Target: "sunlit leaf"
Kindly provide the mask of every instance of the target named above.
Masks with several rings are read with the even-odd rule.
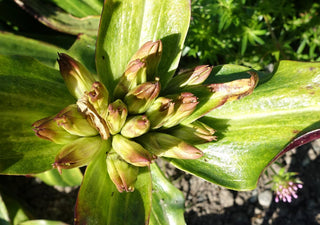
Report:
[[[58,170],[56,169],[51,170],[38,174],[34,176],[40,179],[45,183],[52,186],[54,185],[63,187],[72,186],[78,186],[81,184],[83,176],[79,168],[75,168],[71,169],[63,170],[62,174],[59,174]]]

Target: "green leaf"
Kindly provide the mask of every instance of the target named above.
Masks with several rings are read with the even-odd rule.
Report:
[[[59,72],[44,65],[33,59],[28,57],[8,56],[0,56],[0,104],[1,108],[0,117],[0,121],[1,125],[0,130],[1,135],[0,140],[0,173],[9,174],[23,174],[38,173],[50,169],[55,157],[61,146],[45,140],[38,138],[34,133],[31,126],[35,121],[55,114],[68,105],[75,101],[68,92]]]
[[[10,225],[10,220],[8,212],[5,204],[3,200],[2,199],[1,194],[0,196],[0,224],[3,225]]]
[[[96,36],[98,31],[100,16],[89,16],[82,18],[78,18],[71,15],[67,13],[60,8],[55,6],[47,1],[37,0],[31,0],[33,1],[25,0],[16,0],[16,3],[25,10],[30,13],[42,23],[47,26],[55,30],[66,33],[70,34],[77,35],[81,33],[93,36]]]
[[[2,195],[2,199],[5,204],[8,211],[9,220],[7,221],[10,221],[12,225],[17,225],[24,221],[30,220],[29,219],[21,205],[17,200],[17,199],[12,198],[7,195],[3,194],[3,193],[7,192],[5,190],[1,189]],[[2,225],[1,220],[0,218],[0,224]],[[1,199],[1,195],[0,197]],[[1,215],[1,212],[0,214]],[[1,219],[1,216],[0,217]]]
[[[285,147],[289,142],[310,130],[316,129],[320,127],[320,74],[320,63],[307,63],[291,61],[281,61],[279,66],[275,70],[274,75],[269,81],[258,86],[252,95],[246,97],[238,101],[231,102],[213,111],[201,120],[217,130],[218,141],[197,146],[204,152],[204,157],[197,160],[169,160],[179,168],[201,177],[211,182],[233,189],[242,190],[246,190],[255,188],[259,177],[261,173],[265,168]]]
[[[106,162],[106,155],[103,151],[97,158],[90,163],[86,170],[83,182],[81,186],[75,211],[75,225],[85,224],[89,225],[94,224],[100,224],[111,225],[115,224],[120,225],[127,225],[125,224],[135,225],[148,224],[151,207],[151,178],[149,169],[141,166],[134,192],[129,193],[125,192],[120,194],[110,179],[107,171]]]
[[[9,55],[18,55],[31,56],[44,63],[49,66],[54,67],[57,57],[57,52],[61,52],[66,51],[54,45],[43,42],[17,35],[5,32],[0,32],[0,54]]]
[[[167,179],[157,165],[154,162],[151,166],[152,183],[153,187],[152,198],[152,208],[150,218],[150,225],[185,225],[184,214],[184,197],[181,191],[180,191],[173,185]]]
[[[51,0],[51,2],[53,2],[61,8],[65,10],[67,12],[77,17],[84,17],[92,15],[95,15],[100,16],[102,9],[103,4],[103,0],[55,0]]]
[[[79,168],[75,168],[71,169],[63,170],[62,174],[59,174],[58,170],[56,169],[50,170],[43,173],[37,174],[34,176],[40,179],[45,183],[48,185],[55,186],[67,187],[68,186],[77,186],[81,185],[82,180],[83,176]]]
[[[108,90],[113,90],[116,82],[123,73],[128,62],[135,52],[147,41],[161,39],[163,43],[163,50],[162,59],[159,66],[158,73],[162,86],[164,86],[172,75],[177,67],[180,57],[184,40],[188,29],[190,17],[190,5],[188,0],[138,0],[134,1],[122,0],[119,1],[109,0],[105,2],[101,18],[101,23],[97,41],[96,61],[98,74],[107,86]]]
[[[19,224],[20,225],[69,225],[63,222],[58,221],[42,220],[28,220],[30,221],[26,221]]]

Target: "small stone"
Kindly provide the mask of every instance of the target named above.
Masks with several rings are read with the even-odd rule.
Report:
[[[226,207],[230,207],[233,206],[234,202],[234,198],[233,195],[230,191],[222,189],[220,193],[221,205],[226,208]]]
[[[309,149],[308,154],[309,159],[312,161],[316,159],[317,157],[317,155],[314,149],[310,148],[312,149]]]
[[[268,190],[267,190],[263,192],[258,195],[258,200],[260,205],[266,208],[269,207],[272,201],[272,192]]]
[[[238,195],[235,200],[235,203],[240,206],[242,206],[244,203],[244,199],[240,196]]]

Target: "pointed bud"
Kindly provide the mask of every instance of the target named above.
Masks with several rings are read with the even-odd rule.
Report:
[[[214,140],[218,137],[212,135],[215,133],[215,130],[209,126],[199,121],[192,122],[194,123],[184,125],[180,125],[176,127],[172,130],[170,130],[170,134],[187,142],[193,144],[199,144],[209,142]]]
[[[90,102],[94,107],[99,115],[103,118],[105,118],[107,114],[107,107],[109,103],[109,93],[105,86],[101,83],[99,82],[95,82],[92,84],[91,91],[86,94],[88,94],[88,98]]]
[[[109,130],[107,126],[106,122],[98,113],[91,103],[90,103],[88,95],[83,95],[77,102],[78,107],[80,111],[81,112],[86,116],[92,126],[94,126],[98,131],[102,139],[107,140],[110,136]]]
[[[140,136],[148,131],[150,127],[150,123],[146,115],[139,115],[138,116],[134,116],[128,119],[124,125],[121,131],[121,135],[122,135],[128,138],[134,138]]]
[[[78,138],[78,137],[69,133],[63,128],[57,124],[57,123],[54,119],[55,116],[51,116],[37,121],[31,125],[34,127],[35,134],[39,137],[43,139],[51,141],[58,144],[65,144]]]
[[[87,91],[90,91],[91,85],[94,83],[95,79],[94,77],[82,64],[66,54],[62,53],[57,54],[59,57],[58,62],[60,70],[60,72],[66,84],[68,89],[73,96],[78,99],[79,98]]]
[[[154,41],[156,42],[150,41],[146,42],[133,56],[130,60],[129,65],[130,63],[130,62],[137,59],[144,60],[146,61],[147,65],[147,72],[149,80],[155,79],[152,77],[156,72],[161,59],[162,51],[163,49],[161,40]]]
[[[149,151],[156,155],[161,157],[165,157],[181,159],[195,159],[200,158],[203,154],[200,150],[193,146],[185,142],[180,139],[168,134],[153,132],[155,133],[148,133],[138,138],[138,141]]]
[[[69,169],[83,166],[90,162],[95,155],[102,149],[105,145],[105,141],[104,141],[99,137],[86,137],[84,138],[79,138],[72,142],[64,146],[60,151],[56,157],[54,162],[53,167],[58,169],[61,174],[61,169]]]
[[[123,192],[124,191],[129,192],[133,192],[134,190],[134,185],[137,179],[137,177],[139,173],[139,168],[130,164],[125,161],[112,149],[108,154],[107,157],[106,161],[108,173],[110,177],[110,178],[116,186],[119,192]]]
[[[54,118],[54,121],[68,132],[71,134],[79,136],[94,136],[98,134],[98,131],[94,128],[92,126],[87,119],[85,115],[78,111],[78,108],[76,104],[72,104],[74,105],[70,105],[57,114]]]
[[[146,111],[155,100],[158,96],[160,92],[160,85],[159,81],[154,81],[156,82],[146,82],[140,85],[133,89],[126,95],[124,100],[128,107],[128,111],[129,113],[138,114],[146,112]]]
[[[153,129],[157,129],[161,127],[170,117],[174,111],[174,103],[172,99],[167,98],[163,97],[160,97],[155,100],[155,101],[149,108],[146,113],[146,114],[150,121],[152,130]]]
[[[150,153],[139,144],[126,138],[121,135],[118,134],[113,137],[112,144],[112,148],[127,162],[135,166],[141,167],[148,166],[153,158],[152,154]]]
[[[201,84],[207,79],[211,72],[213,67],[208,65],[202,65],[194,68],[183,71],[174,77],[172,79],[169,83],[166,88],[167,93],[176,91],[177,88],[182,88],[182,87],[194,85]]]
[[[174,112],[172,116],[170,118],[163,126],[167,128],[172,127],[178,124],[189,116],[195,109],[198,103],[197,97],[193,95],[194,94],[188,92],[184,92],[177,96],[175,100]]]
[[[112,135],[119,133],[125,122],[128,114],[128,111],[126,105],[119,99],[114,102],[108,105],[108,111],[106,119],[106,123],[109,129],[109,130]]]
[[[141,61],[140,59],[136,59],[130,63],[127,68],[123,75],[121,77],[117,85],[114,90],[114,96],[116,99],[123,98],[127,93],[138,85],[143,83],[146,82],[147,78],[146,71],[146,63]]]

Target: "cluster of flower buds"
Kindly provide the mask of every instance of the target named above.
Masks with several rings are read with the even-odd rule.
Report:
[[[275,202],[277,202],[281,201],[291,203],[293,199],[297,199],[298,197],[297,193],[298,189],[302,189],[303,185],[301,181],[296,177],[297,173],[293,172],[285,172],[285,168],[281,168],[278,174],[274,175],[272,179],[273,185],[272,189],[274,190],[276,196],[275,197]]]
[[[58,62],[62,76],[70,92],[77,100],[76,104],[70,105],[54,116],[42,119],[33,124],[36,135],[44,139],[64,145],[58,154],[53,165],[58,170],[84,166],[94,159],[99,152],[103,151],[107,153],[106,160],[107,170],[110,178],[114,183],[119,191],[132,191],[139,172],[139,167],[149,166],[156,157],[165,157],[181,159],[196,159],[204,155],[195,145],[216,140],[215,130],[206,124],[193,120],[192,122],[181,125],[197,108],[200,98],[186,88],[202,84],[211,73],[212,67],[206,65],[182,72],[173,78],[162,93],[160,81],[157,75],[157,68],[161,59],[162,51],[162,42],[159,40],[154,42],[150,41],[144,44],[132,57],[111,94],[104,85],[79,62],[65,54],[59,54]],[[207,90],[207,86],[202,86]]]

